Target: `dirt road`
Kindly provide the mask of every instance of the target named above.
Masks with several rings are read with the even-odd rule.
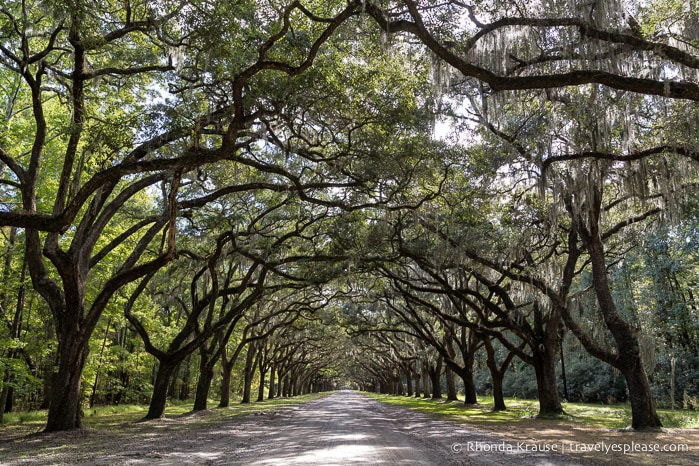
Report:
[[[563,465],[588,464],[551,451],[531,451],[541,446],[505,442],[498,436],[477,431],[406,409],[383,404],[354,392],[340,392],[314,401],[257,415],[229,419],[225,422],[188,428],[186,420],[176,420],[145,426],[134,431],[112,434],[100,431],[41,435],[25,439],[8,450],[0,447],[0,464],[11,466],[52,464],[109,465],[323,465]]]
[[[239,453],[242,463],[253,465],[469,465],[565,465],[582,464],[564,456],[545,453],[503,451],[502,439],[470,430],[446,421],[439,421],[426,415],[394,406],[389,406],[355,393],[343,392],[299,406],[297,410],[277,415],[277,419],[269,425],[265,438],[269,440]]]

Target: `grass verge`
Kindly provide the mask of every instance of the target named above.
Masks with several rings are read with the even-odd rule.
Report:
[[[528,422],[532,421],[538,412],[538,401],[509,398],[505,400],[508,410],[496,412],[492,411],[493,403],[492,397],[479,397],[479,405],[463,405],[463,401],[453,402],[403,396],[396,396],[367,393],[373,398],[383,402],[444,416],[458,422],[477,425],[492,425]],[[606,405],[577,403],[563,403],[566,415],[560,417],[561,421],[583,423],[593,427],[601,428],[616,429],[628,427],[631,423],[631,410],[629,404]],[[699,427],[699,412],[684,410],[657,410],[664,426],[670,428],[694,428]]]
[[[441,400],[419,399],[410,397],[367,394],[376,400],[428,413],[454,421],[462,425],[472,426],[484,433],[492,434],[515,446],[520,444],[557,445],[558,450],[586,464],[644,466],[670,465],[681,466],[699,466],[699,413],[691,411],[658,410],[665,427],[658,431],[637,431],[627,428],[631,422],[630,406],[626,405],[600,405],[576,403],[565,403],[564,408],[567,414],[553,418],[535,418],[538,411],[538,402],[534,400],[506,399],[508,411],[492,412],[492,398],[480,397],[478,406],[465,406],[462,401],[448,402]],[[626,451],[626,447],[641,447],[640,451]],[[647,449],[653,447],[652,453]]]
[[[169,419],[186,417],[188,426],[210,424],[225,420],[231,417],[259,413],[309,401],[328,395],[328,391],[324,393],[303,395],[290,398],[281,398],[245,404],[235,403],[227,408],[214,408],[199,412],[192,412],[193,402],[171,403],[166,407],[164,419],[152,422],[165,422]],[[103,430],[117,429],[121,426],[135,423],[143,419],[149,409],[147,405],[119,405],[117,406],[101,406],[84,410],[83,424],[86,429]],[[14,437],[40,432],[45,426],[47,419],[47,410],[4,414],[4,421],[0,428],[0,438],[9,436]],[[216,401],[209,400],[209,406],[216,406]]]

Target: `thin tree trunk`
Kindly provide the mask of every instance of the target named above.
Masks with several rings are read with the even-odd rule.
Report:
[[[562,335],[559,345],[559,350],[561,366],[561,374],[563,386],[564,401],[569,399],[569,398],[566,373],[565,362],[563,344],[564,339]]]
[[[286,375],[279,374],[279,381],[277,385],[277,392],[276,397],[279,398],[284,396],[285,392]]]
[[[264,371],[260,368],[260,375],[258,391],[258,396],[256,401],[260,402],[265,400],[264,399],[264,388],[265,390],[264,384],[266,372]]]
[[[275,389],[276,391],[275,382],[276,364],[272,364],[270,371],[269,387],[268,394],[268,399],[272,399],[275,398]]]
[[[174,369],[173,373],[169,376],[169,385],[167,391],[168,394],[172,394],[176,393],[177,385],[177,380],[179,376],[181,369],[181,365],[177,365]],[[156,374],[156,379],[157,377],[157,372]]]
[[[484,336],[483,341],[486,349],[487,357],[486,363],[490,372],[493,385],[494,411],[502,411],[507,409],[504,401],[503,386],[503,381],[506,371],[514,357],[515,353],[511,351],[508,354],[500,367],[498,367],[493,346],[490,338]]]
[[[27,261],[23,259],[17,296],[14,314],[10,328],[10,334],[11,338],[19,339],[21,334],[21,327],[24,311],[26,291],[26,285]],[[5,412],[10,412],[12,408],[13,394],[11,383],[13,376],[11,369],[8,366],[3,376],[3,389],[0,395],[0,425],[2,423]],[[12,250],[14,246],[17,228],[13,227],[10,233],[10,240],[11,250],[6,254],[8,255],[5,266],[5,283],[7,283],[9,278],[12,254]],[[7,355],[7,359],[16,359],[18,355],[17,349],[10,349]],[[6,293],[3,298],[3,308],[6,308],[9,302],[8,295]]]
[[[191,364],[191,354],[184,359],[183,364],[183,373],[180,385],[180,389],[178,395],[179,401],[184,401],[188,400],[190,396]]]
[[[91,408],[94,406],[97,388],[98,386],[100,372],[103,362],[103,357],[108,337],[110,327],[111,323],[111,318],[109,318],[107,324],[104,337],[101,345],[100,354],[98,362],[98,366],[96,370],[94,382],[92,387],[91,394],[89,400],[89,407]]]
[[[423,397],[427,399],[430,395],[429,386],[429,373],[428,366],[426,362],[422,362],[422,373],[423,393]]]
[[[420,398],[421,394],[420,384],[420,380],[421,378],[420,373],[417,369],[417,361],[416,363],[416,369],[414,373],[415,391],[415,396],[416,398]]]

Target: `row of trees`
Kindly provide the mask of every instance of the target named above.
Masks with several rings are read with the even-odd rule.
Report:
[[[654,240],[669,241],[675,235],[694,228],[695,202],[696,106],[667,99],[680,96],[691,100],[696,84],[695,44],[690,32],[696,18],[696,6],[691,4],[683,25],[629,2],[597,2],[589,8],[558,1],[545,12],[538,3],[495,2],[491,9],[454,2],[432,9],[420,8],[418,2],[408,1],[391,16],[374,9],[371,13],[385,31],[400,31],[419,38],[439,59],[436,67],[448,64],[451,80],[445,99],[447,122],[470,135],[462,157],[453,179],[423,211],[384,217],[392,232],[390,247],[397,259],[377,268],[384,286],[376,293],[382,308],[364,330],[406,333],[431,347],[450,369],[463,377],[468,402],[475,402],[472,376],[475,351],[483,345],[497,406],[502,409],[502,379],[513,355],[534,368],[541,415],[562,413],[555,365],[566,329],[589,354],[620,371],[626,383],[635,428],[660,426],[647,373],[657,347],[670,354],[693,355],[696,349],[697,316],[692,281],[668,283],[677,271],[652,272],[652,305],[639,305],[639,298],[648,292],[648,282],[635,286],[632,281],[643,276],[628,266],[627,260],[651,270],[657,257],[639,252]],[[404,370],[406,380],[418,370],[404,368],[404,360],[417,357],[410,347],[396,353],[395,342],[383,348],[394,348],[393,367]],[[678,344],[678,335],[669,336],[666,322],[678,323],[690,345]],[[693,233],[680,237],[693,250],[696,245]],[[497,342],[505,351],[497,361],[492,342]],[[681,266],[696,273],[691,258]],[[682,77],[681,82],[661,81],[666,76]],[[429,357],[423,360],[423,374],[429,371]],[[692,372],[691,356],[682,370]],[[664,338],[654,338],[658,323]],[[527,89],[526,99],[516,90]]]
[[[659,343],[690,354],[697,340],[692,277],[679,282],[677,272],[635,289],[619,285],[629,263],[653,264],[641,251],[654,234],[667,227],[666,241],[689,224],[696,152],[696,8],[607,0],[583,7],[566,0],[547,2],[488,1],[470,5],[455,1],[248,2],[146,1],[115,2],[18,0],[0,6],[0,78],[5,118],[0,141],[0,224],[3,228],[3,397],[24,387],[20,380],[41,379],[49,395],[47,431],[79,428],[87,374],[96,394],[105,377],[106,354],[117,353],[129,370],[107,376],[113,383],[132,388],[134,376],[152,382],[149,417],[161,416],[176,373],[198,361],[195,407],[204,407],[218,367],[225,406],[232,369],[245,353],[243,400],[249,400],[253,374],[288,374],[286,394],[321,385],[321,373],[341,359],[347,373],[378,370],[396,362],[389,373],[440,377],[441,365],[463,379],[469,401],[476,396],[470,376],[474,352],[483,345],[496,388],[515,356],[535,368],[542,414],[562,412],[554,367],[565,328],[589,353],[620,371],[626,380],[636,428],[659,426],[644,362],[644,319],[663,327],[667,340]],[[343,331],[314,333],[314,322],[340,295],[368,305],[342,321],[351,326],[364,319],[379,341],[348,346]],[[405,358],[393,338],[406,332],[425,351],[437,353],[436,363],[416,368],[412,352]],[[655,301],[638,310],[639,293],[651,293]],[[663,312],[676,318],[677,326],[663,326]],[[443,127],[453,138],[438,137]]]

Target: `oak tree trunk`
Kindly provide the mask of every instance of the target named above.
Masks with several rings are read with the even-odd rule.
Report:
[[[268,395],[268,399],[271,399],[275,398],[276,390],[275,384],[276,366],[273,364],[270,370],[270,377]]]
[[[242,398],[241,403],[250,403],[251,399],[251,388],[254,371],[255,367],[254,360],[256,354],[256,350],[255,345],[249,343],[246,358],[246,362],[244,370],[244,377],[243,394]]]
[[[429,373],[428,366],[426,362],[423,362],[422,367],[422,375],[423,393],[423,397],[426,398],[430,397],[430,390]]]
[[[434,365],[429,367],[429,374],[432,387],[432,399],[442,399],[441,382],[441,375],[442,371],[443,359],[441,354]]]
[[[214,375],[213,367],[210,363],[208,356],[205,356],[202,350],[201,355],[200,372],[197,384],[193,411],[206,410],[208,397],[211,385]]]
[[[453,371],[447,366],[445,368],[445,374],[447,393],[447,400],[452,401],[457,401],[457,393],[454,375]]]
[[[539,402],[539,416],[543,417],[547,416],[563,414],[563,410],[558,392],[555,368],[556,356],[557,348],[550,348],[542,344],[537,348],[532,357],[536,376],[537,386],[537,391]]]
[[[81,337],[79,331],[71,332],[69,328],[64,330],[59,338],[58,354],[59,358],[58,371],[52,379],[51,403],[48,412],[48,417],[45,431],[50,432],[77,429],[82,428],[81,397],[81,380],[83,370],[89,350],[89,335]]]
[[[150,403],[148,412],[145,417],[145,419],[154,419],[163,418],[166,406],[168,394],[168,390],[172,376],[180,361],[175,362],[171,361],[160,361],[154,382],[153,393]]]
[[[258,396],[256,401],[260,402],[265,400],[264,399],[264,388],[265,390],[264,382],[265,380],[266,372],[262,370],[260,370],[260,375],[258,391]]]
[[[415,396],[416,398],[420,398],[421,394],[420,383],[421,376],[419,371],[417,371],[417,366],[416,369],[414,373],[415,391]]]
[[[233,367],[233,363],[222,359],[221,366],[221,374],[220,401],[218,407],[222,408],[229,407],[230,403],[231,380]]]
[[[469,352],[465,356],[464,365],[465,363],[464,370],[459,374],[463,381],[465,398],[464,404],[477,404],[477,396],[476,389],[473,377],[473,369],[475,361],[475,352]]]
[[[406,380],[406,382],[407,396],[412,397],[414,393],[413,391],[412,374],[410,370],[410,366],[405,366],[404,368],[404,372]]]
[[[630,363],[627,370],[622,371],[626,381],[632,410],[632,427],[637,430],[662,427],[662,424],[657,414],[655,404],[653,400],[645,370],[642,368],[639,370]]]
[[[593,284],[600,309],[606,325],[614,339],[617,350],[618,358],[608,358],[614,361],[616,366],[623,374],[628,388],[632,411],[632,428],[637,429],[645,429],[662,427],[650,390],[647,375],[643,366],[638,337],[640,330],[626,322],[619,313],[613,298],[607,275],[604,247],[599,230],[599,207],[601,200],[596,205],[597,209],[591,217],[591,227],[589,232],[584,232],[584,238],[588,245],[592,266]]]

